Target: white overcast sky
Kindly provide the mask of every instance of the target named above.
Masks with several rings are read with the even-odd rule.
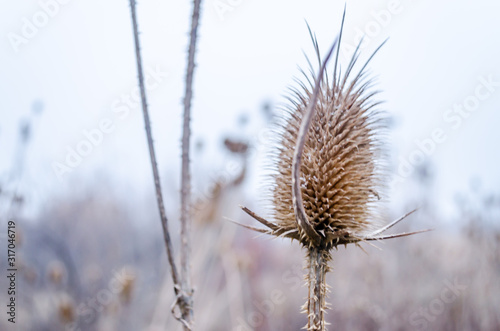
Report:
[[[20,188],[30,197],[33,208],[50,201],[50,196],[77,192],[87,184],[112,182],[118,192],[152,190],[151,174],[140,108],[136,107],[122,119],[113,112],[122,95],[130,94],[137,84],[129,6],[126,0],[91,1],[71,0],[54,8],[55,0],[2,1],[0,18],[0,178],[6,182],[15,157],[19,122],[31,116],[33,102],[43,102],[43,113],[33,118],[34,131]],[[430,153],[429,160],[435,167],[436,184],[434,193],[444,211],[450,210],[455,193],[468,191],[472,178],[480,179],[484,190],[500,192],[499,150],[500,136],[500,1],[446,1],[402,0],[398,1],[348,1],[343,45],[353,45],[361,34],[366,33],[363,55],[370,54],[385,38],[390,39],[368,68],[377,79],[376,88],[383,92],[378,97],[386,101],[382,107],[395,119],[390,141],[395,176],[402,160],[409,160],[418,147],[415,142],[430,138],[434,130],[440,130],[447,138]],[[192,128],[195,140],[202,136],[207,142],[208,156],[202,161],[221,160],[217,153],[221,134],[238,134],[235,124],[241,112],[246,112],[250,119],[246,135],[257,135],[263,124],[259,108],[268,100],[274,105],[284,101],[283,94],[298,73],[296,65],[304,65],[303,50],[313,56],[305,20],[316,33],[324,53],[338,34],[344,3],[340,1],[315,1],[209,0],[203,2],[195,78]],[[159,85],[148,93],[148,97],[158,158],[166,185],[178,186],[183,83],[191,1],[140,0],[138,6],[144,66],[166,73]],[[69,148],[75,148],[85,137],[82,132],[97,128],[104,118],[112,121],[114,128],[78,167],[59,181],[52,169],[53,162],[64,162]],[[458,113],[451,113],[453,106],[478,101],[474,111],[462,111],[459,122]],[[411,184],[403,180],[394,191],[411,195]],[[44,23],[43,6],[47,3],[54,14]],[[14,48],[12,42],[14,36],[23,37],[27,32],[32,34]],[[41,25],[35,32],[26,28],[34,19]],[[481,88],[482,79],[494,82]]]

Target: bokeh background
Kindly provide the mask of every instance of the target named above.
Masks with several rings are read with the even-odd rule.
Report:
[[[0,221],[1,269],[6,270],[7,220],[17,222],[18,314],[15,328],[1,314],[0,329],[12,330],[181,330],[169,311],[174,298],[157,209],[141,110],[136,94],[137,78],[128,1],[91,2],[54,0],[3,2],[0,18]],[[348,1],[340,58],[344,67],[360,38],[364,36],[361,60],[366,59],[385,39],[390,38],[369,66],[390,121],[388,144],[390,169],[389,188],[382,207],[388,222],[419,206],[418,211],[394,231],[435,228],[431,233],[371,245],[343,248],[334,254],[333,271],[329,276],[331,309],[327,317],[333,329],[374,330],[496,330],[500,328],[500,231],[499,114],[500,94],[499,2],[490,1]],[[227,222],[225,218],[255,225],[237,206],[243,204],[263,215],[269,215],[268,202],[261,198],[266,193],[265,170],[270,130],[280,112],[286,90],[306,64],[304,53],[315,59],[306,21],[316,35],[324,53],[338,34],[345,2],[313,1],[208,0],[203,2],[192,110],[193,235],[193,275],[195,287],[195,313],[198,330],[298,330],[305,324],[306,316],[298,312],[307,294],[302,284],[303,253],[297,244],[261,237]],[[181,115],[191,3],[187,2],[138,1],[138,15],[144,65],[149,82],[148,99],[167,212],[178,253]],[[6,302],[7,278],[0,277],[0,302]],[[236,142],[245,148],[230,149]]]

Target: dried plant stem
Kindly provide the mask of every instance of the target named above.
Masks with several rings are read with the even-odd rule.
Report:
[[[309,286],[307,306],[306,308],[308,319],[307,330],[326,330],[325,323],[326,297],[328,291],[325,278],[326,278],[326,274],[329,270],[328,262],[331,260],[331,254],[326,250],[313,248],[313,249],[308,250],[308,266],[309,272],[307,276],[307,282]]]
[[[166,249],[168,259],[171,269],[171,273],[174,285],[174,289],[175,293],[178,298],[177,303],[181,311],[182,316],[190,314],[188,312],[189,305],[187,302],[185,297],[180,290],[178,273],[175,262],[172,245],[168,228],[168,221],[165,210],[162,192],[153,141],[147,102],[142,65],[142,59],[141,57],[136,10],[136,0],[130,0],[131,13],[135,46],[136,60],[142,107],[149,150],[155,186],[158,207],[162,225]],[[183,322],[185,330],[190,330],[187,325]]]
[[[191,203],[190,194],[190,182],[191,178],[189,166],[190,144],[190,127],[191,107],[193,79],[194,75],[197,34],[199,23],[201,0],[194,0],[191,22],[190,41],[188,53],[188,62],[186,76],[186,83],[184,101],[183,130],[182,143],[182,162],[181,185],[181,288],[187,304],[187,309],[182,311],[182,317],[191,327],[193,320],[193,307],[192,289],[190,277],[190,232],[191,222],[190,207]]]

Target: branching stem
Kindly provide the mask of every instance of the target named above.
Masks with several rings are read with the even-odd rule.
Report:
[[[131,14],[135,46],[136,61],[138,74],[138,78],[141,97],[141,101],[145,125],[147,139],[155,186],[158,207],[161,220],[168,261],[170,265],[172,278],[174,285],[174,289],[177,299],[175,304],[178,305],[181,312],[184,330],[191,330],[189,322],[183,317],[192,315],[191,309],[192,305],[185,293],[184,288],[179,285],[179,276],[175,262],[171,239],[168,228],[168,221],[165,210],[159,173],[158,169],[153,141],[145,88],[139,37],[136,10],[136,0],[129,0],[131,9]]]

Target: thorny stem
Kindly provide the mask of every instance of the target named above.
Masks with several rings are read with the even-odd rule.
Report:
[[[179,287],[179,277],[175,262],[172,245],[168,228],[168,221],[164,206],[159,174],[153,142],[145,88],[140,47],[138,28],[136,13],[136,0],[129,0],[131,9],[131,13],[135,46],[136,60],[142,107],[149,150],[150,157],[155,185],[156,194],[158,207],[161,220],[167,255],[171,270],[172,279],[174,284],[174,290],[177,297],[179,298],[177,302],[182,313],[184,316],[184,312],[188,310],[188,306],[186,299],[182,294]]]
[[[186,82],[184,102],[183,130],[182,143],[181,197],[181,214],[180,218],[181,222],[181,287],[187,303],[187,309],[182,311],[182,319],[187,322],[188,326],[192,326],[193,316],[193,303],[192,292],[190,277],[190,243],[189,232],[191,224],[190,209],[190,171],[189,166],[190,144],[190,125],[191,107],[193,78],[194,74],[197,33],[199,22],[201,0],[194,0],[191,24],[190,41],[188,53],[188,62],[186,76]]]
[[[328,262],[330,261],[331,257],[329,251],[318,248],[313,248],[308,250],[309,266],[308,264],[309,272],[307,278],[309,289],[308,293],[307,310],[308,320],[307,329],[308,331],[319,330],[323,331],[326,330],[325,320],[326,300],[327,293],[326,274],[329,270]]]

